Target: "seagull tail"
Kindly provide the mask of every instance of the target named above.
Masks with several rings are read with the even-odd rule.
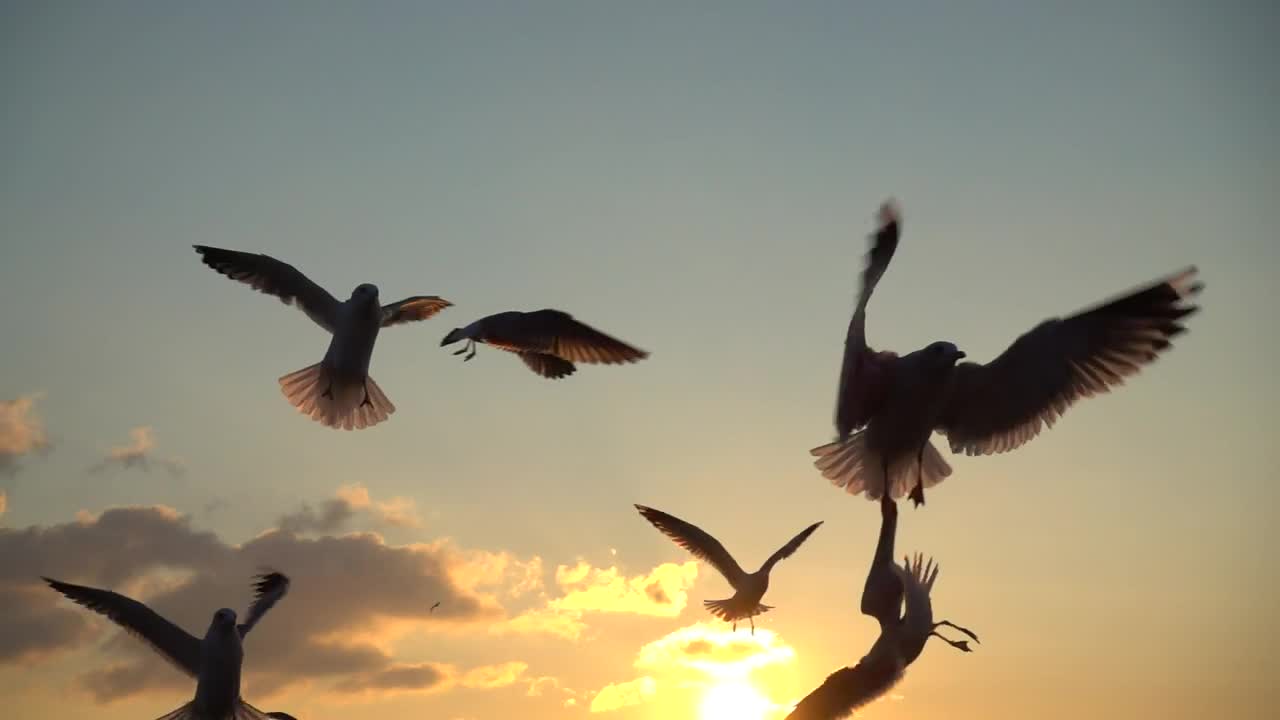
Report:
[[[925,489],[932,488],[952,473],[952,469],[932,442],[927,442],[918,469],[916,455],[910,454],[890,465],[887,479],[881,453],[868,447],[866,431],[860,431],[845,438],[811,449],[810,453],[818,458],[813,463],[831,483],[852,495],[864,493],[869,500],[879,500],[887,487],[891,498],[902,498],[913,489],[918,479],[922,479]]]
[[[225,720],[268,720],[276,718],[290,718],[294,717],[285,713],[265,713],[242,700],[238,700],[230,714],[225,716]],[[195,702],[191,701],[171,712],[156,719],[159,720],[204,720],[207,716],[200,713],[195,706]]]
[[[719,600],[703,600],[704,607],[713,615],[723,620],[733,622],[755,617],[771,610],[773,607],[757,602],[750,604],[745,604],[735,596],[730,598]]]
[[[387,419],[396,409],[372,377],[351,378],[335,373],[321,362],[282,376],[279,381],[284,397],[302,413],[329,427],[350,430],[370,427]]]

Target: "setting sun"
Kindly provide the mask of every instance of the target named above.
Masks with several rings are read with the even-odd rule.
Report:
[[[750,684],[741,680],[732,680],[717,684],[708,690],[699,706],[699,720],[763,720],[774,707],[772,703]]]

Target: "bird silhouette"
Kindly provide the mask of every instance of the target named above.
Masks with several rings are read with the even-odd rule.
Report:
[[[453,304],[437,296],[415,296],[384,306],[379,304],[378,287],[367,283],[358,285],[347,300],[340,302],[294,267],[267,255],[195,245],[205,264],[219,273],[279,299],[286,304],[297,304],[307,316],[333,336],[322,361],[283,376],[279,380],[283,394],[296,409],[326,426],[348,430],[368,428],[387,419],[397,409],[369,374],[370,361],[379,330],[390,326],[427,319]]]
[[[880,634],[868,653],[856,665],[835,671],[817,688],[802,699],[788,716],[786,720],[831,720],[848,716],[857,708],[882,695],[901,679],[907,667],[919,657],[929,637],[938,637],[959,650],[971,652],[967,641],[954,641],[936,632],[939,627],[951,627],[963,633],[975,642],[979,640],[972,631],[945,620],[934,622],[930,594],[938,574],[938,567],[930,560],[926,563],[920,554],[904,560],[902,567],[893,562],[897,515],[896,503],[889,497],[881,496],[882,522],[879,539],[861,599],[861,611],[879,621]],[[898,615],[905,601],[905,611]]]
[[[695,525],[658,510],[642,505],[634,505],[642,516],[681,547],[687,550],[697,558],[707,562],[720,572],[736,591],[729,599],[704,601],[704,606],[715,616],[732,623],[733,631],[741,619],[748,619],[754,635],[754,617],[775,608],[760,602],[768,588],[770,571],[777,562],[792,555],[822,523],[821,521],[808,526],[768,558],[757,571],[750,573],[744,571],[718,540]]]
[[[442,339],[441,347],[464,340],[467,344],[453,355],[466,354],[464,362],[475,357],[477,342],[517,354],[532,371],[545,378],[560,379],[576,372],[575,363],[619,364],[637,362],[650,354],[580,322],[564,311],[544,309],[532,312],[508,311],[487,316],[462,328],[455,328]]]
[[[245,702],[239,694],[243,652],[242,641],[267,612],[287,593],[291,581],[282,573],[270,571],[256,577],[255,595],[243,623],[237,624],[235,611],[225,608],[216,611],[203,639],[198,639],[164,618],[140,602],[114,592],[43,578],[50,587],[78,604],[105,616],[146,643],[177,668],[197,680],[194,699],[157,720],[260,720],[264,718],[291,719],[287,713],[264,713]]]
[[[811,449],[817,467],[832,483],[854,495],[864,492],[872,501],[885,492],[896,498],[909,494],[917,507],[924,502],[924,491],[952,473],[949,464],[929,440],[934,431],[947,435],[952,452],[983,456],[1017,449],[1053,424],[1078,400],[1110,391],[1170,347],[1170,340],[1186,330],[1180,321],[1199,308],[1184,302],[1202,289],[1193,266],[1069,316],[1048,319],[1017,338],[1002,354],[988,364],[958,363],[966,355],[951,342],[936,342],[906,355],[871,349],[864,336],[867,302],[891,261],[899,240],[902,219],[896,206],[890,201],[882,205],[854,311],[848,327],[835,412],[836,441]]]

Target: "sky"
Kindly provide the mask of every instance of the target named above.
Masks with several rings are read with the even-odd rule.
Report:
[[[983,638],[973,655],[932,643],[889,696],[862,711],[869,718],[1262,717],[1280,701],[1276,482],[1274,269],[1280,261],[1280,90],[1274,73],[1280,12],[1273,3],[766,2],[478,2],[0,2],[0,606],[0,690],[15,718],[92,714],[106,720],[161,716],[192,697],[193,685],[136,641],[39,584],[40,574],[128,593],[199,634],[217,607],[245,608],[255,568],[270,564],[293,577],[291,592],[246,640],[245,700],[309,720],[549,718],[717,720],[737,701],[738,718],[769,720],[870,647],[878,628],[856,608],[880,521],[874,504],[839,492],[813,469],[808,449],[828,441],[844,333],[876,206],[890,196],[902,204],[904,239],[869,311],[869,340],[904,352],[944,338],[984,361],[1035,324],[1195,263],[1207,288],[1173,351],[1113,394],[1079,403],[1049,432],[1007,456],[950,459],[955,470],[918,511],[903,504],[898,550],[932,553],[942,565],[933,607]],[[267,253],[293,264],[341,298],[368,281],[388,300],[437,293],[456,304],[431,320],[384,331],[370,371],[399,410],[375,429],[343,434],[305,419],[281,397],[275,378],[320,360],[329,339],[299,312],[208,271],[191,244]],[[565,381],[540,380],[507,354],[484,348],[466,365],[438,346],[446,331],[496,311],[558,307],[653,354],[635,366],[587,366]],[[631,504],[652,505],[707,528],[745,565],[755,565],[808,523],[826,521],[799,551],[776,567],[757,633],[731,632],[700,606],[730,593],[726,581],[648,526]]]

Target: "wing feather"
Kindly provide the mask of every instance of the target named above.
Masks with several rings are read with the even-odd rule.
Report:
[[[244,622],[237,626],[241,638],[245,637],[248,633],[262,618],[288,591],[290,584],[289,578],[282,573],[275,571],[268,571],[255,577],[255,597],[246,613]]]
[[[797,551],[798,549],[808,538],[824,522],[820,521],[807,527],[791,539],[771,556],[764,565],[764,568],[771,569],[775,564],[781,560],[789,557]]]
[[[197,677],[200,666],[200,641],[138,601],[110,591],[62,582],[45,577],[43,579],[51,588],[77,603],[106,617],[133,635],[149,645],[159,654],[191,677]]]
[[[834,672],[817,688],[802,699],[788,716],[786,720],[833,720],[849,716],[855,710],[884,694],[900,680],[903,674],[902,664],[889,659],[877,662],[864,660],[854,667],[846,667]]]
[[[451,302],[437,296],[414,296],[382,307],[382,328],[390,326],[429,319],[447,307],[453,306]]]
[[[200,245],[194,245],[195,250],[201,255],[202,262],[217,272],[266,294],[273,295],[288,305],[296,304],[316,323],[330,332],[334,331],[339,303],[329,292],[312,281],[293,266],[266,255],[243,252]]]
[[[544,309],[516,316],[486,337],[486,341],[502,347],[551,354],[571,362],[610,364],[632,363],[648,357],[648,353],[580,322],[567,313],[552,309]]]
[[[688,551],[696,557],[712,565],[736,588],[746,574],[721,543],[709,534],[696,526],[666,513],[643,505],[634,505],[642,516],[681,547]]]
[[[895,356],[891,353],[878,353],[867,346],[865,335],[865,321],[866,307],[875,288],[890,263],[899,242],[901,223],[900,213],[892,202],[886,202],[880,209],[881,226],[871,238],[872,242],[861,279],[861,286],[855,309],[848,326],[838,391],[835,423],[839,437],[844,437],[867,424],[883,400],[881,389],[885,386],[889,362]]]
[[[1048,319],[1015,340],[998,358],[986,364],[963,363],[957,367],[954,382],[939,423],[939,431],[947,435],[953,452],[975,455],[1002,453],[1019,447],[1053,424],[1079,399],[1108,392],[1152,362],[1171,346],[1171,340],[1186,331],[1181,321],[1199,308],[1185,302],[1203,288],[1196,280],[1196,267],[1192,267],[1065,318]]]

